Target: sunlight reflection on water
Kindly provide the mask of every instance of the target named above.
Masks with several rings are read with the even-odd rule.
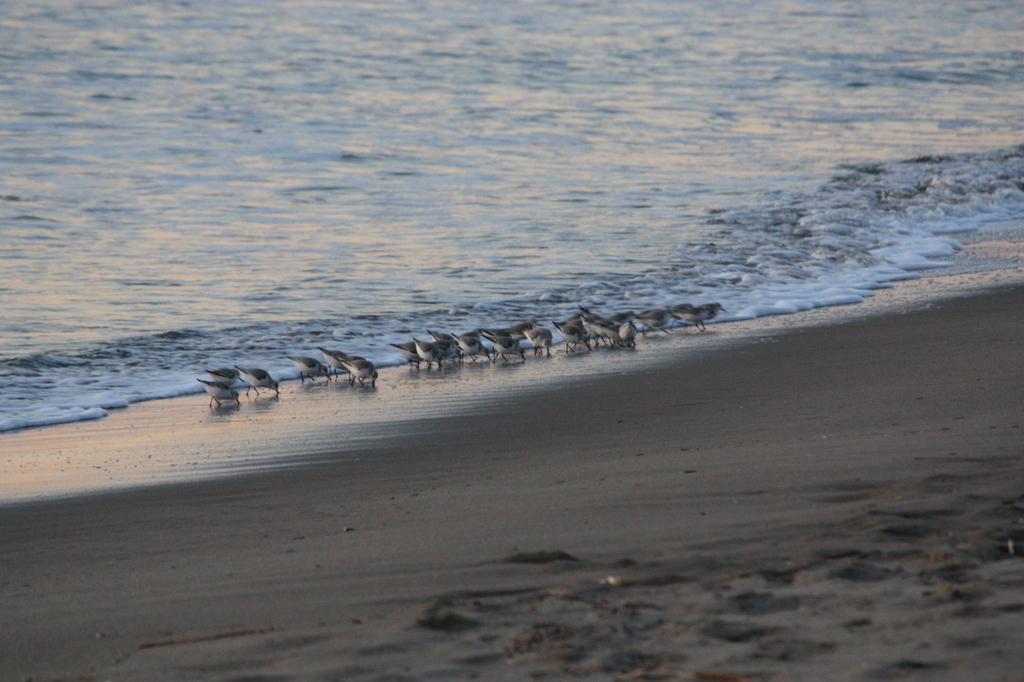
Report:
[[[376,339],[415,325],[461,325],[460,312],[512,298],[509,314],[534,315],[524,301],[589,285],[597,300],[650,302],[681,296],[718,297],[724,280],[702,266],[746,267],[750,247],[775,240],[772,210],[789,202],[804,211],[835,209],[830,179],[843,164],[890,164],[924,154],[969,153],[1016,146],[1024,129],[1017,84],[1024,62],[1019,46],[1024,17],[1010,0],[970,8],[951,0],[914,4],[815,1],[474,3],[459,0],[341,4],[309,2],[139,4],[123,0],[74,7],[60,0],[0,4],[0,247],[0,357],[22,383],[4,399],[75,404],[89,385],[72,382],[68,368],[40,378],[17,363],[43,354],[115,358],[101,369],[118,398],[131,372],[137,381],[128,395],[155,395],[214,357],[280,361],[285,352],[330,338],[357,346],[364,338]],[[738,210],[752,215],[739,236],[721,231],[722,214]],[[157,335],[181,329],[202,332],[170,349]],[[874,242],[832,260],[867,261]],[[872,191],[849,186],[840,202],[853,205]],[[924,207],[937,214],[958,209],[951,199]],[[794,269],[831,245],[806,247]],[[622,282],[653,280],[615,298]],[[66,380],[59,398],[40,397]],[[371,323],[382,317],[399,319],[388,328]]]

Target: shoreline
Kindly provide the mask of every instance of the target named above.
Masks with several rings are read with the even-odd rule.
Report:
[[[1024,268],[978,271],[971,268],[997,257],[1003,266],[1023,257],[1016,220],[1008,225],[1013,239],[1003,240],[999,224],[967,245],[957,268],[933,271],[923,278],[901,281],[856,305],[834,306],[709,326],[710,333],[701,334],[679,327],[667,336],[656,332],[641,339],[639,349],[592,352],[535,359],[531,357],[524,363],[468,363],[439,372],[416,371],[403,367],[383,368],[377,390],[350,389],[346,383],[284,383],[281,398],[242,399],[242,405],[207,408],[208,396],[199,394],[133,404],[102,419],[30,428],[0,435],[6,449],[20,456],[0,461],[0,507],[87,495],[124,492],[140,486],[171,485],[207,479],[268,473],[283,467],[313,465],[328,452],[335,459],[339,450],[353,452],[403,436],[411,437],[433,419],[461,414],[468,418],[492,408],[487,406],[526,393],[556,389],[561,384],[611,376],[679,362],[700,363],[704,355],[796,330],[902,313],[946,300],[1024,283]]]
[[[383,675],[453,679],[570,676],[705,679],[885,679],[926,670],[930,679],[1013,679],[1024,635],[1024,560],[1010,549],[1024,526],[1021,444],[1020,286],[906,308],[893,297],[872,304],[893,307],[887,317],[858,308],[847,323],[794,326],[792,316],[772,318],[756,343],[732,343],[725,333],[699,336],[715,348],[679,363],[669,343],[661,362],[625,366],[491,403],[468,419],[455,409],[412,430],[342,450],[326,436],[292,444],[301,461],[263,473],[6,506],[0,540],[7,623],[0,644],[4,667],[21,679],[239,679],[378,679]],[[515,369],[504,372],[532,388],[531,377]],[[124,443],[143,441],[124,427]]]
[[[959,280],[968,282],[968,288],[977,288],[978,284],[969,280],[980,278],[989,279],[996,286],[1006,286],[1006,278],[1013,279],[1012,273],[1021,269],[1024,264],[1024,223],[1019,218],[986,222],[966,232],[946,233],[956,238],[965,247],[948,262],[935,262],[935,267],[920,271],[921,264],[914,265],[905,273],[908,279],[940,280],[955,275]],[[84,433],[94,435],[89,423],[103,424],[112,419],[116,420],[152,404],[166,405],[204,395],[192,378],[186,373],[183,384],[195,388],[195,392],[169,397],[173,390],[167,392],[168,397],[156,398],[134,402],[132,398],[113,398],[95,403],[82,403],[83,407],[77,408],[82,418],[62,423],[29,425],[0,431],[0,441],[9,444],[11,448],[32,447],[31,438],[22,438],[23,434],[46,430],[65,430],[85,426]],[[828,324],[850,318],[851,313],[844,310],[848,304],[840,303],[808,311],[797,312],[786,316],[796,316],[796,322],[788,321],[782,326],[817,324],[821,322],[808,322],[808,312],[823,313]],[[905,280],[895,279],[864,286],[858,293],[870,295],[866,300],[853,306],[860,309],[872,309],[878,314],[878,306],[866,305],[872,302],[870,296],[872,288],[888,297],[887,291],[895,284],[902,285]],[[743,333],[756,334],[760,324],[770,331],[778,327],[769,321],[771,314],[764,309],[773,307],[761,305],[760,318]],[[5,462],[0,458],[0,483],[24,474],[16,467],[4,467]],[[936,285],[935,291],[923,294],[923,298],[936,299],[952,295],[963,295],[959,292],[942,291],[943,287]],[[405,367],[404,363],[399,366],[388,366],[380,369],[394,377]],[[0,504],[13,498],[0,486]],[[114,486],[123,487],[139,480],[129,477],[124,483],[114,482]],[[729,320],[727,327],[733,328],[739,323],[745,326],[747,320]],[[162,415],[149,412],[146,419],[161,421]],[[84,468],[103,469],[102,462],[92,462]],[[77,471],[78,477],[90,478],[90,471]],[[233,361],[222,358],[211,364],[229,364]],[[809,301],[797,302],[797,308],[813,304]],[[141,420],[130,418],[133,426],[146,423]],[[290,384],[294,374],[286,374],[285,384]],[[33,495],[18,493],[18,499],[25,499]],[[188,415],[178,413],[179,420],[187,419]],[[200,362],[196,373],[205,377],[198,369],[203,366]],[[186,462],[178,462],[175,466],[181,467]],[[783,305],[782,310],[795,308]],[[157,394],[164,392],[151,387]],[[169,479],[182,477],[173,475]]]

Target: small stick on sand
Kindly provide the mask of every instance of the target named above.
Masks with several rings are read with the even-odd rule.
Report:
[[[274,631],[275,627],[274,628],[258,629],[243,631],[238,631],[170,640],[138,644],[138,650],[165,646],[169,646],[216,640],[220,639],[258,634],[262,634]]]

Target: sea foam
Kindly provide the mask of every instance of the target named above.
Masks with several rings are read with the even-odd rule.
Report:
[[[172,330],[73,349],[0,360],[6,390],[0,400],[0,431],[96,418],[135,402],[199,393],[203,388],[196,380],[208,366],[263,366],[281,381],[299,378],[287,355],[319,356],[318,346],[330,346],[369,358],[381,367],[406,364],[388,344],[426,336],[426,329],[460,332],[479,327],[502,327],[517,321],[564,319],[583,306],[603,312],[636,311],[680,303],[720,302],[726,308],[717,323],[798,312],[820,307],[856,304],[896,281],[920,276],[922,270],[949,267],[962,245],[949,234],[971,232],[988,221],[1024,218],[1024,150],[1017,148],[993,153],[921,159],[848,168],[814,192],[720,212],[708,220],[710,239],[680,244],[657,261],[636,263],[615,273],[585,273],[569,284],[553,283],[505,298],[443,301],[438,306],[385,315],[374,314],[251,323],[237,321],[223,328]]]

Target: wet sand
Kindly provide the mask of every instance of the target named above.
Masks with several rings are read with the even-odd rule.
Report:
[[[44,450],[60,439],[70,449],[93,429],[109,431],[95,447],[164,452],[191,442],[198,460],[217,448],[294,452],[296,464],[239,476],[5,507],[0,512],[0,577],[3,599],[0,665],[8,679],[186,680],[617,679],[986,679],[1019,680],[1024,644],[1024,446],[1020,426],[1024,404],[1024,364],[1021,359],[1024,289],[1011,288],[838,323],[791,329],[798,319],[767,321],[757,343],[726,343],[729,325],[644,346],[654,361],[637,362],[607,354],[602,373],[564,371],[557,382],[544,382],[543,361],[504,371],[500,392],[460,392],[440,417],[424,409],[453,390],[444,380],[471,381],[471,373],[412,380],[423,389],[408,412],[373,417],[373,396],[364,417],[345,422],[325,387],[304,397],[311,420],[285,432],[281,422],[299,421],[286,400],[273,410],[195,416],[199,396],[172,402],[165,420],[144,421],[153,404],[114,424],[27,433],[17,442]]]

